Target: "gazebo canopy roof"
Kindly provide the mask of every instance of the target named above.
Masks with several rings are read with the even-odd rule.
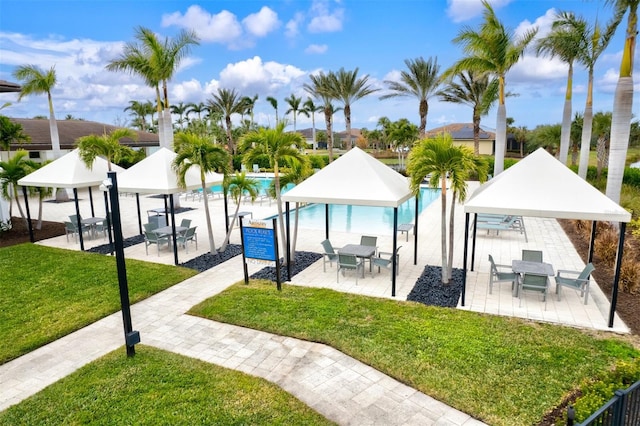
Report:
[[[173,162],[177,154],[169,149],[162,147],[157,151],[118,175],[118,190],[124,192],[151,194],[173,194],[182,192],[186,190],[201,188],[200,169],[198,166],[192,166],[187,172],[185,177],[186,187],[180,187],[178,184],[178,177],[173,167]],[[224,177],[222,174],[214,173],[208,173],[204,176],[206,185],[214,185],[222,182]]]
[[[465,203],[465,213],[487,213],[508,214],[535,217],[546,217],[621,222],[630,222],[631,214],[580,177],[544,150],[540,148],[477,189]]]
[[[100,185],[103,180],[107,178],[108,166],[108,162],[104,159],[100,157],[96,157],[91,168],[87,168],[85,164],[79,156],[79,151],[76,149],[33,172],[19,180],[18,184],[22,186],[48,187],[63,188],[82,188]],[[112,171],[118,172],[122,172],[124,169],[114,164],[111,164]]]
[[[286,202],[307,202],[329,204],[339,204],[388,207],[397,207],[413,196],[409,186],[408,179],[357,147],[352,149],[345,154],[304,181],[282,195],[282,199]]]

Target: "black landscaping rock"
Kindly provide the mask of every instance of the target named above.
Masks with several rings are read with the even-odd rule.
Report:
[[[112,248],[112,244],[107,243],[102,245],[91,248],[85,251],[89,252],[103,254],[110,254],[115,250]],[[137,236],[127,238],[123,240],[123,248],[125,248],[145,242],[144,241],[144,235],[135,235]]]
[[[411,291],[407,297],[407,300],[422,303],[426,305],[445,307],[456,307],[458,303],[462,290],[464,273],[462,269],[454,268],[452,271],[452,278],[447,286],[442,284],[442,267],[427,265]]]
[[[199,272],[203,272],[224,262],[234,257],[242,254],[242,249],[241,245],[229,244],[224,252],[220,252],[215,256],[208,253],[202,255],[188,261],[180,264],[181,266],[193,269]]]
[[[295,256],[295,260],[292,264],[292,277],[307,268],[318,260],[322,258],[321,254],[313,252],[297,251]],[[249,276],[252,279],[267,279],[276,282],[277,280],[276,267],[266,267]],[[286,265],[281,268],[281,281],[289,281]],[[283,258],[280,264],[284,264]]]

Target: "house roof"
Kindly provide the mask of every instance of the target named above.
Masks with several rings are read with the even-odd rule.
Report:
[[[87,168],[83,161],[80,159],[78,148],[70,152],[24,177],[18,181],[18,185],[25,186],[67,188],[82,188],[100,185],[103,180],[107,178],[108,164],[106,160],[100,157],[96,157],[91,168]],[[122,172],[124,169],[114,164],[111,164],[112,171]]]
[[[487,213],[508,214],[535,217],[551,217],[556,218],[622,222],[630,222],[631,214],[580,177],[543,149],[540,148],[478,188],[465,203],[464,210],[468,213]]]
[[[178,178],[173,166],[173,162],[177,154],[169,149],[162,147],[157,151],[131,167],[117,176],[118,184],[118,190],[122,192],[153,194],[173,194],[182,192],[186,189],[192,189],[201,188],[200,170],[198,166],[193,166],[188,170],[185,178],[186,184],[186,188],[178,186]],[[217,173],[208,173],[205,177],[206,185],[212,185],[223,182],[224,176]]]
[[[413,196],[406,178],[359,148],[355,147],[342,156],[281,196],[284,201],[295,202],[309,202],[329,204],[338,204],[372,206],[397,207]]]
[[[425,137],[431,137],[443,133],[449,133],[454,140],[473,140],[473,123],[453,123],[447,125],[432,129],[425,132]],[[495,133],[493,132],[487,131],[481,128],[479,135],[479,140],[495,140]]]
[[[120,127],[116,126],[90,121],[78,120],[56,120],[60,143],[61,150],[71,150],[76,148],[76,140],[81,137],[93,134],[100,135],[107,134]],[[10,120],[21,125],[25,134],[29,135],[31,142],[22,144],[11,144],[11,149],[15,150],[20,148],[33,151],[44,150],[51,150],[51,139],[48,119],[38,119],[10,118]],[[159,138],[158,134],[139,131],[134,130],[138,137],[138,141],[133,141],[128,138],[122,138],[122,144],[133,147],[142,147],[159,146]]]
[[[5,80],[0,80],[0,93],[11,92],[20,92],[21,90],[21,86],[15,83],[9,82]]]

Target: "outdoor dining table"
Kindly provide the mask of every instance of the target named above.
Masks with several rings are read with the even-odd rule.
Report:
[[[368,259],[370,264],[370,271],[372,270],[371,259],[375,253],[376,247],[357,244],[347,244],[337,251],[342,254],[347,254],[354,255],[359,258]]]
[[[85,225],[89,225],[91,231],[91,235],[93,239],[95,236],[95,231],[96,225],[105,221],[107,219],[100,217],[88,217],[90,218],[85,218],[81,219],[81,224]]]
[[[154,229],[153,232],[160,236],[172,235],[173,230],[172,226],[168,225],[170,226],[165,226]],[[176,234],[177,235],[187,230],[189,228],[182,226],[175,226]]]
[[[526,273],[527,274],[546,276],[553,276],[555,273],[552,265],[548,263],[541,262],[527,261],[517,259],[512,261],[512,269],[514,273],[521,275]],[[514,289],[514,297],[518,297],[518,286],[516,285]]]

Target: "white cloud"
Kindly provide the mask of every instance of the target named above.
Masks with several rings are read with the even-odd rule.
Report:
[[[527,20],[522,21],[516,28],[514,32],[517,37],[521,36],[527,32],[536,28],[538,29],[535,40],[542,38],[548,35],[551,30],[552,25],[557,13],[555,9],[553,8],[547,10],[545,14],[539,17],[532,23]]]
[[[324,0],[314,0],[310,10],[311,18],[307,28],[309,32],[313,33],[332,32],[341,31],[344,17],[344,8],[338,8],[330,12],[328,1]]]
[[[472,19],[482,14],[484,9],[484,7],[481,0],[447,0],[448,7],[446,13],[452,21],[457,23]],[[496,10],[510,3],[512,0],[489,0],[489,2],[492,6],[494,10]]]
[[[527,81],[542,82],[562,79],[566,80],[569,65],[557,58],[550,59],[543,57],[538,57],[531,55],[525,55],[509,72],[507,77],[508,81],[520,82]]]
[[[237,88],[240,92],[271,94],[276,92],[282,88],[291,85],[306,75],[305,72],[296,67],[271,61],[264,63],[258,55],[253,58],[227,65],[220,73],[220,86]]]
[[[280,26],[280,22],[278,19],[278,15],[271,9],[265,6],[264,5],[258,13],[251,14],[242,20],[245,28],[249,33],[257,37],[263,37],[276,29]]]
[[[194,30],[203,42],[211,42],[225,44],[235,46],[242,34],[242,28],[236,16],[231,12],[224,10],[216,14],[211,14],[196,5],[189,7],[184,15],[179,12],[162,15],[162,27],[175,26]]]
[[[316,44],[311,44],[305,49],[305,53],[310,54],[323,54],[327,52],[328,48],[329,47],[325,44],[320,45]]]
[[[291,20],[289,20],[285,26],[286,30],[285,33],[286,37],[290,38],[294,38],[298,35],[300,31],[299,29],[304,20],[304,16],[301,12],[297,12]]]

